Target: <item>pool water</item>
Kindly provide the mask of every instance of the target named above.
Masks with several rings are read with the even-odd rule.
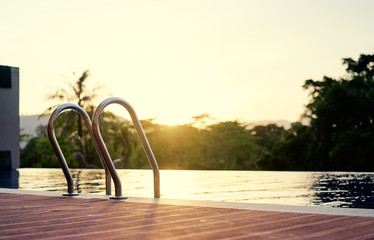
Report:
[[[275,171],[242,171],[180,170],[161,170],[161,197],[175,199],[208,200],[230,202],[238,202],[311,206],[345,207],[354,208],[369,208],[374,209],[374,173],[334,172],[297,172]],[[0,172],[0,187],[6,187],[30,190],[53,191],[59,191],[66,192],[66,181],[61,169],[30,169],[22,168],[15,172]],[[151,170],[117,170],[122,182],[123,194],[127,196],[153,197],[153,174]],[[105,194],[105,174],[103,170],[95,169],[72,169],[71,172],[73,176],[76,190],[81,193]]]

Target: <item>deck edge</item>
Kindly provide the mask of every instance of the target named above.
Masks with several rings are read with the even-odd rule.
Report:
[[[248,203],[228,202],[224,202],[201,200],[194,200],[172,199],[163,198],[155,199],[157,198],[134,197],[129,196],[126,202],[148,203],[173,205],[205,207],[222,208],[249,210],[283,212],[302,213],[332,215],[357,216],[364,217],[374,217],[374,209],[346,208],[320,207],[321,206],[304,206],[284,205],[268,204]],[[62,197],[62,192],[52,191],[21,190],[17,189],[0,188],[0,193],[34,195],[56,197]],[[73,198],[82,199],[93,198],[104,199],[108,199],[109,196],[98,194],[81,194]],[[119,201],[117,200],[109,200],[112,201]]]

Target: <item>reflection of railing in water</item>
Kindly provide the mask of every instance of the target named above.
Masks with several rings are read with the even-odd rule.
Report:
[[[77,105],[68,103],[61,105],[54,110],[50,117],[48,125],[48,136],[67,181],[68,191],[64,196],[74,196],[79,194],[74,192],[73,180],[66,162],[55,136],[54,129],[54,124],[59,114],[64,110],[69,109],[77,111],[83,119],[88,129],[96,150],[105,169],[106,175],[106,194],[111,195],[110,176],[113,179],[115,187],[115,196],[112,196],[111,199],[125,199],[128,197],[122,196],[122,187],[121,182],[101,135],[99,125],[100,116],[105,107],[111,104],[116,103],[121,105],[126,108],[129,113],[134,124],[143,147],[149,162],[153,170],[154,182],[154,198],[160,198],[160,178],[159,169],[157,163],[140,122],[134,110],[130,104],[124,100],[119,98],[108,98],[99,104],[93,115],[93,119],[92,124],[87,114],[82,108]]]
[[[80,190],[80,188],[81,182],[80,184],[81,178],[80,180],[81,170],[79,170],[76,174],[75,176],[76,180],[76,190],[79,194]],[[73,176],[74,178],[74,175]]]

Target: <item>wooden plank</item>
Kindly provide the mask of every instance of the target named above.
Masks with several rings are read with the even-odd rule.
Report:
[[[91,198],[92,199],[80,199],[64,197],[40,196],[18,194],[0,193],[0,239],[122,239],[126,238],[135,239],[168,239],[172,240],[191,239],[341,239],[368,239],[374,237],[374,217],[365,217],[279,212],[207,207],[169,205],[163,204],[130,202]]]

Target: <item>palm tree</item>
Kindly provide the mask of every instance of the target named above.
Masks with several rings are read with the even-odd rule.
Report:
[[[77,77],[75,73],[73,73],[75,79],[73,83],[67,82],[66,86],[61,88],[57,89],[54,93],[47,95],[47,99],[56,103],[45,110],[42,115],[48,114],[58,106],[64,103],[74,103],[80,106],[90,114],[92,114],[94,108],[92,103],[94,99],[98,97],[97,92],[103,86],[98,86],[94,88],[87,88],[87,81],[90,75],[89,70],[85,70],[80,77]],[[83,131],[83,125],[82,120],[79,115],[71,111],[65,114],[60,117],[65,119],[60,127],[61,127],[62,134],[66,135],[72,138],[74,137],[74,147],[76,150],[75,157],[79,159],[81,167],[90,167],[85,158],[86,154],[84,143],[85,143],[85,135]]]

